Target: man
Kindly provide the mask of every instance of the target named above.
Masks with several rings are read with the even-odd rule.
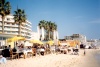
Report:
[[[79,47],[79,45],[77,43],[76,46],[77,50]]]
[[[11,45],[8,46],[9,51],[12,50],[11,47]]]
[[[10,57],[10,52],[8,48],[7,47],[6,45],[5,48],[2,52],[3,57],[7,57],[5,58]]]
[[[6,63],[7,62],[6,58],[1,55],[0,56],[0,65],[2,63]]]

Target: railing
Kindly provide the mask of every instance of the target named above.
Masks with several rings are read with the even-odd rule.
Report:
[[[19,26],[17,25],[11,25],[5,24],[5,26],[17,27]]]
[[[4,30],[13,31],[18,31],[18,29],[14,29],[4,28]]]

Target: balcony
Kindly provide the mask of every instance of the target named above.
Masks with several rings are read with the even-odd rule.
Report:
[[[23,34],[20,35],[25,36],[26,34],[21,33]]]
[[[25,29],[25,26],[21,26],[21,28]]]
[[[13,20],[5,20],[5,22],[16,22]]]
[[[20,30],[23,32],[28,32],[25,30]]]
[[[32,26],[28,24],[25,25],[31,28]]]
[[[18,31],[18,29],[16,29],[4,28],[4,30],[9,31]]]
[[[18,25],[14,25],[10,24],[12,25],[5,24],[5,26],[14,27],[18,27]]]
[[[18,33],[13,32],[15,33],[11,32],[6,32],[4,33],[9,34],[18,35]]]
[[[26,29],[32,31],[31,29],[26,27]]]

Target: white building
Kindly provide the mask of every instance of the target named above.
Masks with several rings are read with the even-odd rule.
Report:
[[[2,33],[2,16],[0,16],[0,41],[1,43],[0,44],[3,44],[4,45],[3,41],[10,37],[12,37],[16,35],[18,35],[19,30],[17,29],[19,29],[19,25],[17,24],[15,24],[15,22],[13,18],[15,17],[12,15],[7,15],[4,20],[4,33]],[[31,37],[31,31],[32,33],[31,26],[32,28],[31,23],[31,21],[30,23],[27,19],[26,22],[27,23],[22,24],[21,29],[21,35],[27,38],[28,39],[32,38]]]
[[[81,42],[82,43],[86,44],[87,42],[86,36],[81,34],[74,34],[71,36],[66,36],[65,39],[70,40],[77,40]]]
[[[39,40],[39,37],[38,32],[31,32],[31,38],[29,39],[34,40]]]
[[[73,39],[73,40],[77,40],[84,44],[86,44],[87,40],[85,35],[79,34],[74,34],[72,35]]]

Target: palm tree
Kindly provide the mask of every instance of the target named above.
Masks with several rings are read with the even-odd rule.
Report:
[[[4,22],[5,16],[10,14],[11,6],[10,7],[10,2],[7,1],[6,3],[6,0],[0,0],[0,14],[2,17],[2,33],[4,33]]]
[[[47,21],[46,20],[45,29],[46,35],[45,36],[45,40],[49,40],[50,38],[49,32],[50,34],[49,30],[50,30],[49,26],[49,22]]]
[[[40,30],[43,26],[45,29],[45,25],[46,21],[45,20],[41,20],[39,24],[38,25],[40,28]]]
[[[43,26],[44,30],[45,30],[45,26],[46,22],[45,20],[41,20],[39,24],[38,25],[41,30]],[[43,35],[40,35],[40,40],[42,36]]]
[[[57,25],[54,23],[50,21],[41,20],[39,24],[38,25],[40,28],[40,30],[43,26],[45,30],[46,35],[45,33],[45,40],[51,40],[52,39],[53,41],[53,31],[56,30],[57,30]]]
[[[55,23],[51,23],[50,30],[51,34],[50,32],[50,38],[53,39],[53,34],[54,30],[57,30],[57,25]]]
[[[50,21],[49,22],[49,33],[50,31],[49,36],[51,38],[48,38],[53,40],[53,34],[54,30],[57,30],[57,25],[54,23]]]
[[[14,16],[15,23],[19,25],[19,35],[21,35],[21,25],[24,23],[26,23],[26,18],[25,11],[20,9],[17,9],[17,10],[13,12],[15,13]]]

